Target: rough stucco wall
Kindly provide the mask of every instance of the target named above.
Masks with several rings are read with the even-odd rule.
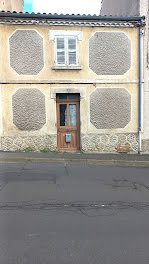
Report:
[[[34,88],[29,88],[31,89],[25,88],[20,88],[12,97],[12,104],[13,118],[13,122],[20,130],[31,131],[38,130],[43,127],[43,126],[46,122],[45,100],[45,98],[44,94],[39,91],[38,89]]]
[[[43,38],[34,30],[16,30],[14,34],[10,37],[9,41],[10,49],[10,66],[20,75],[36,75],[41,71],[44,66],[44,62],[43,43]]]
[[[90,96],[90,122],[98,129],[110,129],[123,128],[130,122],[131,116],[131,95],[123,88],[97,88]]]
[[[131,64],[131,42],[129,38],[123,33],[113,32],[97,32],[90,38],[89,43],[89,66],[93,71],[94,72],[99,75],[122,75],[127,72],[130,68]]]

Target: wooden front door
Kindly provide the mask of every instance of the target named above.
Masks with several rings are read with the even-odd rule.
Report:
[[[57,97],[57,136],[58,150],[61,151],[70,151],[68,152],[78,151],[80,148],[80,110],[79,104],[80,99],[79,94],[58,94]]]

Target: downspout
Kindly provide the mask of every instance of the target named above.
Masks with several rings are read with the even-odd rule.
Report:
[[[139,154],[141,155],[142,153],[142,23],[143,25],[142,20],[141,18],[139,29],[139,132],[138,130],[139,134],[139,138],[138,153]]]

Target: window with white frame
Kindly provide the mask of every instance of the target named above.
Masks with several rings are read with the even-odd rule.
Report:
[[[82,40],[82,32],[78,31],[61,31],[54,30],[50,31],[50,40],[54,40],[55,42],[55,64],[58,66],[78,66],[78,41],[81,40]]]
[[[56,37],[55,46],[55,53],[56,65],[76,65],[78,64],[77,53],[77,38],[72,36],[70,37],[66,36],[64,37]]]

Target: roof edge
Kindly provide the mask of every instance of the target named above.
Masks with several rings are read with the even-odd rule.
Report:
[[[124,17],[122,16],[109,16],[93,15],[87,14],[89,15],[82,14],[84,15],[76,14],[56,14],[48,13],[50,14],[42,13],[27,13],[29,12],[24,13],[20,12],[20,13],[15,12],[10,12],[0,11],[0,17],[7,18],[19,18],[38,19],[56,19],[65,20],[63,19],[72,20],[94,20],[117,21],[141,21],[145,19],[145,17],[143,16]]]

